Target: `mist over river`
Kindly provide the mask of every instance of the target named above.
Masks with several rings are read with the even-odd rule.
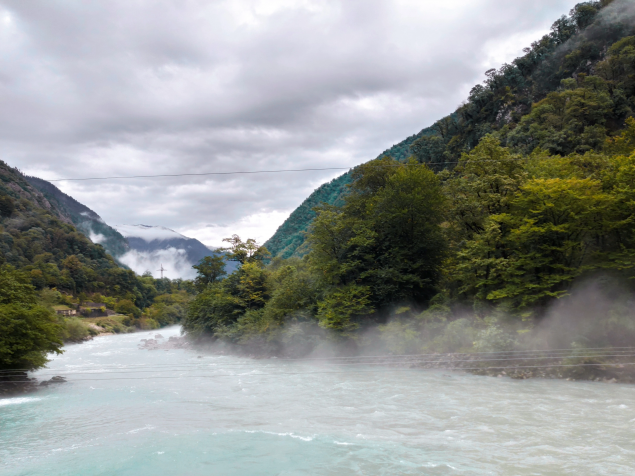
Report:
[[[35,373],[43,378],[80,370],[88,372],[67,374],[69,383],[47,388],[35,394],[0,399],[0,475],[397,475],[600,475],[633,474],[635,467],[635,386],[554,380],[513,380],[439,371],[354,368],[333,370],[314,364],[210,355],[190,350],[140,350],[139,340],[160,333],[166,338],[180,333],[177,327],[152,332],[100,337],[84,344],[68,346],[64,354],[54,358],[48,369]]]

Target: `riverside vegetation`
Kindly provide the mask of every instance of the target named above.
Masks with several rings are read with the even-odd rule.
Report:
[[[635,319],[633,312],[635,257],[635,61],[634,10],[630,2],[583,2],[554,24],[552,32],[526,50],[525,55],[497,71],[488,71],[485,84],[474,87],[467,102],[451,115],[382,155],[323,187],[305,202],[263,247],[233,237],[228,255],[242,264],[239,270],[222,280],[222,273],[199,269],[204,285],[190,306],[183,326],[192,339],[217,339],[254,353],[301,356],[338,343],[351,352],[387,351],[393,353],[510,351],[515,349],[584,348],[634,345]]]

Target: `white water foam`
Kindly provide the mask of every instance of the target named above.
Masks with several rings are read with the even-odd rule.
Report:
[[[308,437],[310,436],[305,437],[291,433],[280,433],[264,431],[251,431],[247,430],[246,433],[252,433],[250,434],[259,433],[272,435],[279,436],[286,436],[308,442],[313,440],[315,438],[313,437]]]
[[[0,406],[13,405],[28,403],[42,400],[41,398],[27,397],[16,397],[18,398],[14,398],[0,399]]]

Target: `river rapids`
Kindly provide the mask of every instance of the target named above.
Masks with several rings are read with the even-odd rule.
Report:
[[[0,399],[0,474],[32,476],[119,475],[150,476],[169,475],[632,475],[635,471],[635,385],[531,379],[515,380],[418,369],[326,368],[315,362],[292,362],[274,359],[262,360],[205,354],[192,350],[140,350],[139,342],[160,333],[166,340],[180,331],[176,327],[153,332],[99,337],[83,344],[68,346],[64,354],[53,359],[48,368],[34,374],[42,380],[58,375],[66,376],[68,383],[49,386],[34,394]]]

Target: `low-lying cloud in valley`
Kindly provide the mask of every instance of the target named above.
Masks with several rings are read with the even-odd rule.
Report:
[[[44,179],[80,177],[191,173],[355,166],[454,110],[486,70],[516,57],[526,45],[548,31],[552,21],[577,3],[571,0],[449,0],[441,3],[406,0],[311,0],[139,1],[119,0],[81,2],[0,0],[0,144],[3,161]],[[167,178],[56,183],[66,192],[99,213],[107,223],[144,223],[166,226],[217,248],[232,233],[265,241],[311,191],[340,172],[280,173],[276,174]],[[135,256],[130,262],[143,268],[144,256]]]
[[[127,266],[138,274],[142,274],[149,272],[156,277],[161,277],[159,265],[165,269],[164,276],[173,279],[177,278],[192,279],[196,276],[196,273],[187,257],[185,249],[179,249],[172,247],[165,249],[147,252],[132,250],[119,257],[119,261]]]

